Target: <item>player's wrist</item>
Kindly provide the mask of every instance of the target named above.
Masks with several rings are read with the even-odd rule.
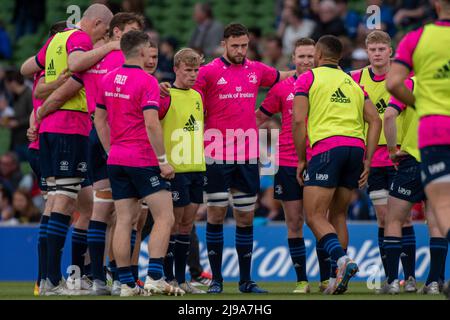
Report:
[[[157,157],[158,161],[158,163],[161,167],[161,165],[165,165],[169,163],[167,159],[167,155],[165,154],[162,155]]]

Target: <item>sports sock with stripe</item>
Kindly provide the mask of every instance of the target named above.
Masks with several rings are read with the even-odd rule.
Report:
[[[291,259],[293,263],[297,278],[297,282],[303,281],[307,281],[306,268],[306,250],[305,245],[304,238],[289,238],[288,241],[289,250],[290,250]]]
[[[47,263],[47,277],[54,286],[58,285],[62,277],[61,270],[61,266],[62,250],[63,250],[67,234],[71,217],[57,212],[52,212],[48,223],[47,234],[47,246],[48,250]]]

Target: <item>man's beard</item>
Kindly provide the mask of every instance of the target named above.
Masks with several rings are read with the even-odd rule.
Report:
[[[245,58],[245,56],[243,57],[235,57],[237,58],[231,57],[227,54],[227,58],[231,63],[236,64],[241,64]]]

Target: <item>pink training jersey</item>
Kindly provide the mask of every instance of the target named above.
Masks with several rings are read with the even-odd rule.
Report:
[[[89,115],[86,113],[67,110],[57,110],[43,119],[40,125],[40,133],[48,132],[49,133],[76,134],[88,136],[91,126],[89,119]],[[71,34],[68,39],[66,45],[67,54],[69,55],[73,52],[78,51],[88,51],[93,49],[92,41],[87,33],[79,29],[78,31]],[[38,65],[45,70],[45,60],[47,48],[53,37],[50,37],[35,57]],[[73,74],[72,78],[84,85],[82,79],[82,75],[77,74]]]
[[[450,131],[447,129],[450,128],[450,116],[438,115],[428,115],[430,116],[421,117],[419,121],[419,127],[418,131],[419,139],[418,144],[420,148],[436,145],[450,145]],[[397,48],[395,59],[395,61],[404,65],[412,72],[414,68],[413,61],[413,54],[422,35],[423,31],[423,27],[410,32],[402,39]],[[435,21],[435,25],[450,27],[450,21],[446,20]]]
[[[280,82],[270,89],[259,110],[270,117],[277,113],[281,113],[282,124],[278,142],[278,161],[277,165],[281,166],[296,167],[298,164],[298,157],[295,148],[292,132],[292,112],[294,97],[294,85],[297,78],[297,74]],[[311,154],[311,149],[307,146],[307,158],[309,161]],[[309,143],[307,140],[307,144],[309,147]]]
[[[205,157],[220,160],[241,161],[258,158],[259,153],[258,142],[258,131],[256,126],[255,107],[259,87],[269,87],[275,84],[279,78],[279,71],[262,63],[245,59],[243,63],[238,65],[230,64],[225,58],[221,57],[200,68],[199,75],[195,87],[204,94],[206,114],[205,121]],[[239,140],[247,133],[244,144]],[[218,139],[218,135],[222,135],[222,139]]]
[[[33,116],[35,120],[35,125],[37,128],[39,133],[39,124],[36,120],[36,112],[39,107],[44,103],[44,100],[39,99],[35,98],[34,94],[35,92],[36,87],[40,79],[44,76],[45,76],[45,71],[43,70],[39,72],[38,72],[34,75],[32,91],[33,114]],[[39,135],[36,140],[31,142],[30,141],[29,148],[32,149],[39,150]]]
[[[105,57],[87,71],[83,73],[83,81],[85,86],[87,103],[88,105],[89,114],[93,114],[95,111],[96,103],[96,99],[98,95],[98,87],[100,82],[104,75],[113,70],[123,65],[125,61],[125,58],[121,50],[114,50],[109,52]]]
[[[106,109],[108,116],[108,121],[110,128],[110,134],[111,146],[107,162],[110,165],[117,165],[133,167],[139,167],[158,166],[158,161],[149,140],[145,126],[144,111],[153,109],[158,111],[160,91],[157,80],[152,76],[148,74],[138,66],[124,64],[123,66],[115,69],[103,77],[99,87],[99,94],[97,98],[97,108],[101,108]]]
[[[359,147],[365,150],[365,146],[364,141],[358,138],[342,136],[333,136],[316,142],[312,147],[312,157],[337,147],[347,146],[350,147]],[[295,95],[301,95],[309,97],[309,92],[313,83],[314,79],[313,71],[309,70],[301,75],[299,77],[295,83]],[[364,89],[362,88],[364,92],[365,98],[368,99],[368,96]]]

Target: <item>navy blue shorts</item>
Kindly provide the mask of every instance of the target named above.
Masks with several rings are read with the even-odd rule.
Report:
[[[231,188],[250,195],[255,195],[259,192],[260,182],[258,164],[228,164],[224,163],[222,164],[215,163],[206,165],[206,192],[208,193],[229,192]]]
[[[296,167],[280,166],[274,178],[274,198],[278,200],[285,201],[303,200],[303,187],[299,185],[299,184],[296,178]]]
[[[94,126],[91,131],[89,136],[88,157],[88,170],[90,181],[94,183],[108,178],[107,167],[107,155],[103,148],[97,133],[97,132]]]
[[[350,189],[358,188],[358,182],[363,169],[363,165],[364,149],[357,147],[351,147],[344,146],[334,148],[320,154],[313,156],[308,164],[307,171],[305,178],[305,186],[317,186],[330,188],[343,187]]]
[[[424,187],[428,184],[434,180],[447,175],[450,175],[450,145],[438,145],[434,146],[431,146],[420,149],[421,159],[421,167],[422,183]]]
[[[28,160],[31,168],[38,180],[38,184],[41,191],[46,192],[47,190],[47,186],[45,178],[42,177],[41,172],[39,158],[39,150],[35,149],[28,149]]]
[[[203,195],[205,176],[205,172],[189,172],[187,173],[176,173],[175,178],[170,181],[170,189],[172,193],[172,198],[174,207],[183,207],[191,203],[199,204],[203,203]]]
[[[420,163],[413,157],[408,155],[401,159],[398,166],[398,171],[394,178],[390,187],[389,195],[393,197],[413,203],[417,203],[426,199],[423,186],[421,182],[421,170]]]
[[[108,165],[107,168],[112,190],[112,195],[114,200],[117,200],[133,198],[141,199],[147,196],[162,190],[169,190],[169,184],[160,175],[160,170],[158,166],[148,167],[134,167],[114,165]]]
[[[41,173],[44,178],[52,177],[71,178],[76,177],[87,178],[87,172],[88,168],[87,161],[88,137],[80,135],[73,134],[41,133],[39,137],[40,147],[39,156],[40,154],[40,165]]]
[[[368,181],[368,192],[376,191],[381,190],[389,190],[395,177],[397,172],[393,166],[388,166],[386,167],[372,167],[369,174]]]

